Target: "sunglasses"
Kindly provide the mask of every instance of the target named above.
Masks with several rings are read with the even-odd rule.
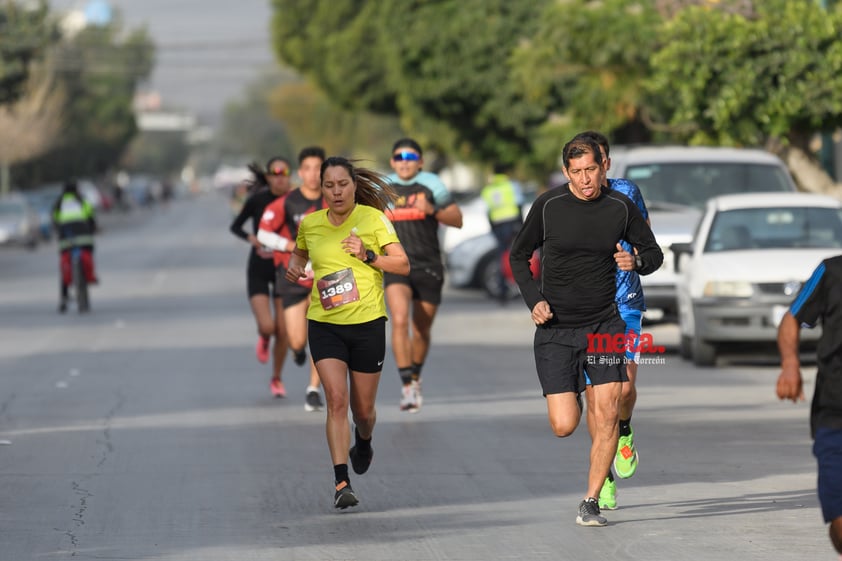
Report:
[[[269,169],[267,173],[268,175],[277,176],[290,176],[290,170],[288,167],[276,166]]]
[[[420,155],[414,152],[406,151],[402,151],[397,153],[393,154],[392,159],[394,161],[418,161],[421,159]]]

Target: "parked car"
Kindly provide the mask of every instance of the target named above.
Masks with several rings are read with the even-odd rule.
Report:
[[[678,260],[678,313],[682,356],[701,366],[713,365],[721,348],[730,343],[772,343],[776,340],[778,324],[801,286],[821,260],[842,253],[842,201],[831,197],[805,193],[754,193],[719,196],[709,201],[692,243],[673,244],[672,249]],[[817,341],[821,329],[803,331],[801,338],[807,343]]]
[[[25,197],[15,194],[0,197],[0,245],[18,245],[33,249],[37,247],[40,236],[39,221],[37,213]]]
[[[457,203],[462,213],[463,223],[461,228],[442,227],[440,231],[440,245],[443,253],[448,254],[459,244],[472,238],[491,232],[488,216],[487,206],[482,198],[477,192],[467,197]]]
[[[458,288],[480,288],[490,295],[495,295],[498,290],[498,276],[501,264],[497,251],[497,240],[490,231],[465,240],[457,245],[446,255],[447,278],[451,286]],[[517,290],[515,285],[510,285],[511,292]]]
[[[660,269],[652,274],[641,277],[649,318],[654,319],[661,314],[667,319],[673,319],[677,311],[676,286],[678,279],[674,269],[674,259],[670,247],[676,243],[689,243],[707,202],[712,197],[732,193],[781,192],[796,192],[796,186],[784,163],[774,155],[764,150],[717,147],[652,146],[618,146],[610,148],[611,166],[608,177],[629,179],[638,185],[649,210],[652,229],[664,254],[664,261]]]
[[[22,196],[26,197],[30,204],[38,215],[39,231],[42,239],[46,241],[51,240],[53,233],[53,224],[52,213],[53,207],[58,198],[61,194],[61,187],[57,185],[33,189],[21,192]]]
[[[479,288],[485,290],[491,297],[498,293],[498,273],[501,265],[497,252],[497,242],[491,231],[488,215],[487,207],[481,196],[475,195],[459,203],[463,218],[463,225],[461,229],[444,227],[441,236],[441,247],[445,257],[448,281],[451,286],[458,288]],[[536,196],[535,191],[524,192],[525,203],[522,210],[524,218]],[[515,295],[519,293],[516,283],[510,282],[510,294]]]
[[[664,319],[675,320],[678,308],[676,288],[677,280],[671,246],[676,243],[689,243],[709,197],[730,193],[773,192],[796,192],[796,186],[786,167],[780,159],[765,150],[717,147],[655,146],[619,146],[611,147],[610,178],[626,178],[635,182],[640,188],[648,208],[653,231],[664,254],[664,262],[659,270],[641,278],[648,310],[644,318],[650,320]],[[463,212],[464,224],[461,230],[449,228],[444,231],[441,245],[446,256],[450,285],[457,287],[478,287],[496,291],[494,280],[499,264],[493,254],[495,245],[487,218],[485,205],[479,196],[459,204]],[[550,186],[555,187],[567,181],[560,172],[549,179]],[[534,200],[534,192],[529,200]]]

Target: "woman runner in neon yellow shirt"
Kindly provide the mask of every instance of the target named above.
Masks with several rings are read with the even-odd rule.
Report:
[[[383,272],[407,275],[410,269],[408,258],[391,223],[382,211],[394,198],[394,192],[384,177],[371,170],[355,167],[351,161],[341,157],[330,157],[321,165],[321,186],[327,208],[309,214],[302,220],[286,276],[291,282],[307,275],[306,264],[311,261],[314,279],[307,316],[310,352],[324,389],[327,406],[326,434],[334,468],[335,486],[334,507],[344,509],[359,503],[351,487],[347,464],[349,458],[356,474],[367,472],[373,456],[371,438],[376,418],[375,401],[386,349],[385,334],[386,310],[383,287]],[[355,426],[355,445],[350,449],[349,403]]]

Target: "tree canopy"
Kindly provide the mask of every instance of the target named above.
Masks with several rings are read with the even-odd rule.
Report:
[[[48,14],[46,2],[42,0],[35,6],[23,6],[11,0],[5,0],[0,6],[0,106],[16,101],[23,94],[30,72],[30,64],[41,57],[47,45],[57,37]]]
[[[694,143],[718,143],[732,145],[762,145],[772,138],[803,147],[810,136],[817,131],[832,131],[842,124],[842,16],[839,11],[826,12],[815,2],[796,2],[789,0],[765,0],[757,3],[755,17],[750,17],[713,11],[697,7],[688,8],[663,25],[663,46],[653,57],[652,73],[646,82],[656,112],[685,139]]]
[[[545,170],[554,167],[560,145],[581,129],[601,129],[615,142],[666,141],[702,144],[761,145],[808,150],[810,138],[817,132],[837,129],[842,118],[842,21],[838,7],[824,10],[819,2],[787,0],[577,0],[518,2],[499,0],[433,0],[406,2],[287,0],[274,0],[273,39],[279,58],[308,78],[331,100],[343,107],[396,115],[405,130],[473,160],[514,162]]]
[[[20,184],[59,180],[71,176],[94,176],[102,174],[115,167],[137,131],[133,105],[135,90],[138,83],[150,74],[154,59],[154,48],[144,28],[125,32],[120,22],[116,21],[106,26],[89,26],[72,36],[64,38],[53,47],[50,56],[54,63],[56,86],[64,92],[66,101],[61,114],[62,125],[56,143],[43,155],[15,168],[13,175]]]
[[[447,0],[420,2],[369,2],[358,0],[345,0],[329,3],[300,0],[274,0],[275,16],[273,31],[275,48],[282,60],[313,81],[327,96],[341,107],[397,115],[403,128],[420,137],[428,146],[448,149],[477,160],[492,158],[514,162],[530,150],[530,129],[544,121],[545,111],[519,95],[507,61],[517,44],[528,37],[538,25],[542,6],[549,1],[513,2],[502,0]]]
[[[282,156],[292,158],[292,147],[284,122],[272,116],[269,101],[272,90],[285,81],[280,76],[264,76],[248,86],[242,100],[228,103],[224,112],[221,134],[216,138],[222,159],[247,156],[262,163],[275,156]]]
[[[16,101],[0,105],[0,194],[8,192],[10,188],[10,171],[13,164],[30,160],[42,154],[55,144],[57,135],[62,126],[61,115],[65,100],[64,92],[56,86],[52,67],[47,63],[32,66],[24,89]]]

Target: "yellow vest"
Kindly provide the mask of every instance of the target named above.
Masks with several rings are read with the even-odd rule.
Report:
[[[489,219],[492,224],[503,222],[519,218],[521,214],[521,210],[517,203],[514,186],[506,175],[502,174],[497,174],[492,177],[491,182],[482,189],[481,195],[488,208]]]

